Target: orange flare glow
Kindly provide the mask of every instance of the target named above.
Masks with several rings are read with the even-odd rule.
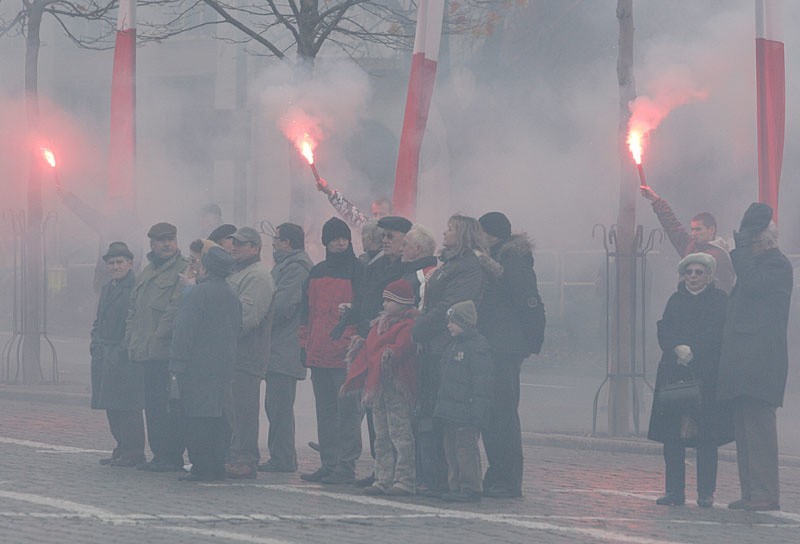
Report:
[[[49,149],[45,147],[41,147],[41,152],[43,157],[47,162],[51,168],[56,168],[56,162],[54,153]]]
[[[632,156],[636,164],[639,165],[642,163],[643,144],[643,136],[641,132],[635,130],[631,130],[628,135],[627,139],[627,143]]]
[[[628,133],[627,142],[629,149],[636,164],[639,165],[642,163],[643,144],[643,136],[641,132],[633,130]]]
[[[315,143],[307,133],[300,138],[296,141],[296,145],[298,149],[308,162],[308,163],[313,165],[314,161],[314,157],[313,152],[315,145]]]

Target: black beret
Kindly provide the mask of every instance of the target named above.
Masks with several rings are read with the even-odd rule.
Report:
[[[377,226],[385,230],[389,230],[401,232],[405,234],[410,230],[413,225],[411,221],[403,217],[397,216],[386,216],[379,219]]]
[[[748,232],[752,234],[756,234],[761,232],[767,228],[772,220],[773,214],[772,208],[766,204],[754,202],[748,208],[745,212],[741,222],[739,232]]]
[[[161,222],[154,225],[150,228],[147,234],[148,238],[152,239],[156,239],[164,237],[175,237],[177,234],[177,227],[171,224],[165,222]]]
[[[222,224],[214,229],[209,235],[208,239],[218,244],[221,240],[231,237],[237,230],[235,226],[231,224]]]

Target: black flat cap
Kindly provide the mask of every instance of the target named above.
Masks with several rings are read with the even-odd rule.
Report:
[[[209,235],[208,239],[218,244],[221,240],[231,237],[237,230],[235,226],[231,224],[222,224],[214,229]]]
[[[168,237],[175,237],[177,234],[177,227],[171,224],[165,222],[161,222],[154,225],[150,228],[147,234],[148,238],[153,239]]]
[[[773,210],[769,205],[761,203],[753,202],[745,212],[741,222],[739,231],[755,234],[759,233],[766,229],[771,221],[773,216]]]
[[[134,255],[130,250],[125,242],[112,242],[109,247],[105,255],[102,256],[103,260],[107,262],[108,260],[112,258],[121,256],[126,258],[132,260],[134,259]]]
[[[386,216],[378,220],[378,227],[379,227],[385,230],[389,230],[401,232],[405,234],[410,230],[413,224],[410,220],[400,216]]]

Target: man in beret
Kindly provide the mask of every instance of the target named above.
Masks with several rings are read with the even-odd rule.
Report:
[[[169,363],[169,348],[181,293],[180,276],[187,268],[188,262],[181,254],[177,244],[177,227],[163,221],[152,226],[147,233],[150,242],[151,252],[147,254],[148,264],[142,271],[131,294],[130,311],[127,318],[125,344],[131,361],[141,364],[144,371],[145,414],[147,426],[147,437],[153,457],[149,463],[141,464],[136,468],[157,472],[181,470],[184,464],[183,455],[185,445],[179,415],[168,411]]]
[[[232,236],[237,230],[235,226],[231,224],[222,224],[214,229],[209,235],[208,239],[220,246],[229,253],[231,253],[233,246]]]
[[[753,203],[744,214],[739,231],[734,233],[735,247],[730,256],[738,279],[729,300],[723,337],[717,391],[717,398],[732,405],[741,493],[741,499],[729,504],[729,508],[757,511],[779,509],[778,450],[776,419],[776,408],[782,406],[788,369],[787,329],[793,280],[792,264],[778,248],[778,230],[772,219],[772,208],[765,204]]]
[[[136,466],[144,462],[145,434],[142,410],[144,406],[144,395],[142,367],[129,361],[127,352],[122,345],[125,334],[125,323],[128,313],[130,296],[136,279],[132,270],[134,256],[125,242],[112,242],[102,257],[111,279],[103,286],[99,300],[96,319],[92,325],[90,351],[91,355],[92,409],[105,409],[110,430],[117,443],[110,458],[100,460],[100,464],[121,467]]]
[[[717,236],[717,225],[714,216],[708,212],[701,212],[694,216],[690,223],[690,234],[680,222],[667,202],[653,191],[650,186],[642,186],[641,191],[642,195],[652,203],[652,207],[665,232],[681,258],[697,252],[707,253],[715,258],[717,268],[714,279],[715,286],[729,294],[735,282],[735,275],[731,261],[727,242],[722,238]]]
[[[272,313],[271,308],[275,289],[273,279],[261,260],[262,240],[260,235],[254,228],[240,227],[232,236],[233,246],[232,255],[235,261],[233,271],[228,278],[228,282],[237,294],[242,305],[242,321],[231,385],[232,397],[228,412],[232,435],[226,466],[227,475],[231,478],[257,478],[257,466],[260,456],[258,443],[260,404],[260,383],[265,377],[270,348]]]

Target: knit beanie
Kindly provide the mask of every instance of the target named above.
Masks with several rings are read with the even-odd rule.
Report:
[[[479,218],[479,222],[485,233],[500,239],[503,240],[507,239],[511,237],[511,224],[507,216],[500,212],[488,212]]]
[[[447,317],[449,322],[452,322],[464,329],[472,328],[476,326],[477,322],[477,312],[476,307],[473,301],[469,300],[454,304],[447,312]]]
[[[344,238],[350,241],[352,240],[351,231],[347,224],[342,220],[333,216],[323,225],[322,232],[322,242],[326,247],[328,243],[338,238]]]
[[[415,297],[413,289],[410,283],[404,279],[399,279],[387,285],[383,292],[383,299],[387,299],[405,305],[413,305],[415,301]]]
[[[235,262],[233,257],[222,248],[218,246],[214,246],[201,256],[201,262],[209,275],[225,278],[231,273]]]

